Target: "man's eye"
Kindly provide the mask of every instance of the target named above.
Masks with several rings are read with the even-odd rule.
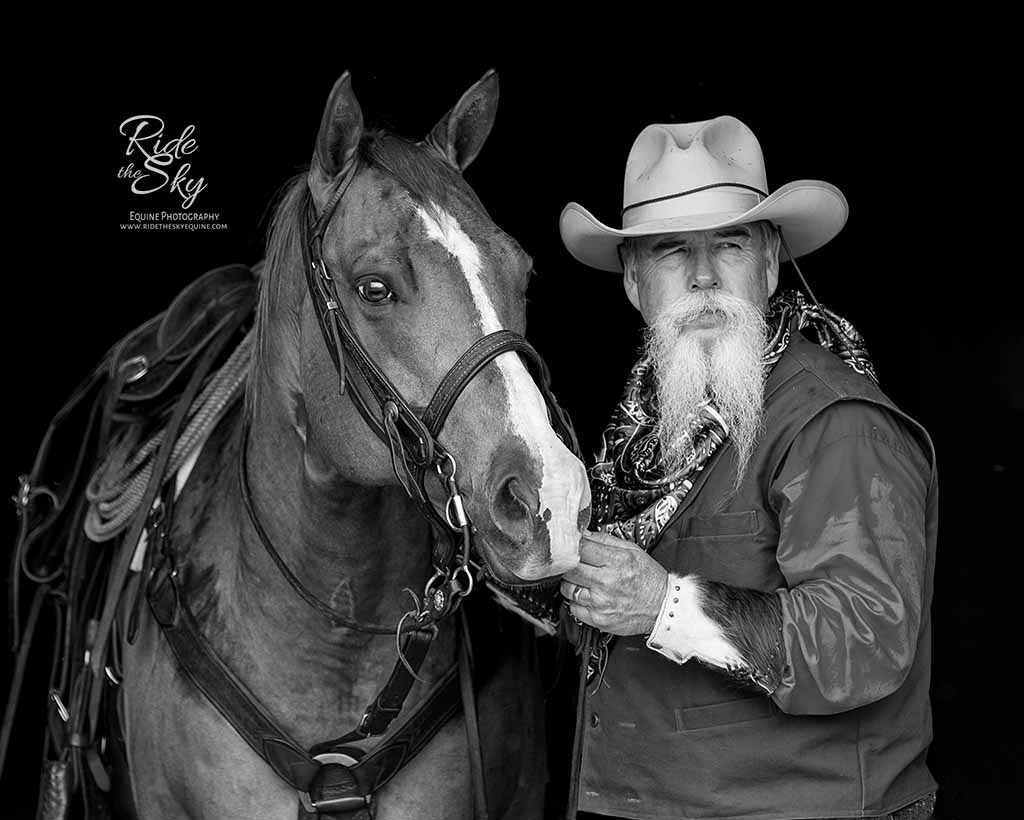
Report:
[[[729,250],[740,249],[741,246],[737,243],[733,242],[723,242],[718,244],[719,249],[727,249]]]
[[[372,304],[381,304],[390,301],[394,301],[395,294],[386,283],[378,279],[366,279],[361,281],[357,284],[356,289],[360,297],[366,302]]]

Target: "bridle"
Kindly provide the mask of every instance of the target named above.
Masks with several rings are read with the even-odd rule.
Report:
[[[432,624],[448,615],[474,587],[474,573],[471,569],[472,529],[458,485],[456,458],[437,439],[457,399],[475,377],[495,358],[511,350],[520,354],[533,375],[544,398],[555,433],[576,456],[581,454],[570,420],[551,393],[549,371],[539,354],[522,335],[504,329],[482,336],[463,353],[444,375],[422,415],[417,415],[361,343],[343,309],[336,287],[322,254],[323,238],[331,219],[357,172],[355,162],[318,217],[310,196],[302,244],[307,285],[324,340],[338,374],[340,386],[350,383],[349,397],[368,426],[389,449],[395,474],[431,527],[435,537],[432,552],[433,574],[424,588],[423,604],[415,614],[416,625]],[[428,494],[425,480],[435,474],[446,493],[443,512],[438,512]],[[356,386],[351,365],[371,395],[373,408]],[[483,575],[491,572],[482,564]]]

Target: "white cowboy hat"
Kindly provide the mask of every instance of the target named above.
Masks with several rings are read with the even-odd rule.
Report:
[[[617,248],[626,237],[714,229],[766,219],[781,227],[792,257],[800,257],[822,246],[839,233],[848,217],[848,203],[838,188],[826,182],[807,180],[788,183],[769,195],[761,147],[752,131],[735,117],[723,116],[707,121],[678,124],[655,124],[646,127],[635,140],[626,163],[621,230],[606,226],[576,202],[567,204],[560,217],[560,232],[567,250],[583,264],[606,271],[622,272]],[[790,258],[783,252],[779,259]]]

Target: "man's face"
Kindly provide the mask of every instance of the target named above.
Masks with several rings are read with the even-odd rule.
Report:
[[[627,266],[624,283],[628,297],[650,326],[663,309],[684,295],[705,291],[716,291],[741,298],[754,304],[763,314],[769,297],[777,285],[778,273],[777,255],[773,248],[766,247],[762,231],[752,225],[740,225],[718,230],[685,232],[647,236],[636,240],[633,263]],[[708,313],[696,320],[691,329],[713,331],[720,320],[714,313]]]
[[[658,434],[667,475],[681,468],[689,456],[691,422],[700,408],[712,397],[719,414],[725,421],[737,453],[737,487],[742,479],[760,427],[763,405],[763,348],[767,330],[764,317],[768,298],[777,283],[777,244],[773,236],[758,225],[645,237],[626,254],[625,286],[631,302],[641,311],[648,325],[645,347],[656,377],[658,408]]]

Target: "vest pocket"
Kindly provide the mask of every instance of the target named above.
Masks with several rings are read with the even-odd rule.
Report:
[[[709,538],[719,536],[740,536],[756,534],[759,528],[759,518],[757,509],[748,511],[724,513],[706,516],[692,516],[684,519],[679,538],[683,539],[693,537]]]
[[[704,706],[674,709],[676,728],[677,733],[767,718],[776,714],[779,710],[767,696],[754,696],[753,697]]]

